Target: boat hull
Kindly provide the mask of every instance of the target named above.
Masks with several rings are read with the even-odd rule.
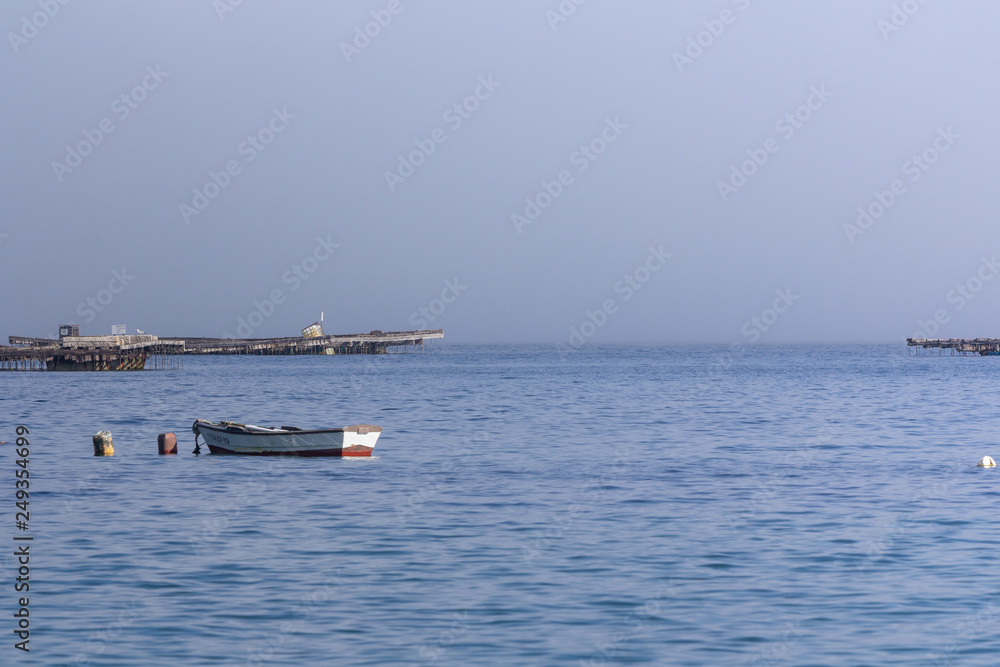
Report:
[[[199,420],[192,429],[204,439],[211,453],[227,455],[322,457],[367,457],[371,455],[381,431],[380,427],[367,425],[352,426],[340,429],[306,430],[263,429],[250,430],[243,426],[226,426]]]
[[[222,455],[284,456],[309,457],[370,457],[374,448],[365,448],[358,446],[350,448],[310,449],[285,450],[265,449],[246,449],[228,448],[224,446],[208,444],[210,453]]]

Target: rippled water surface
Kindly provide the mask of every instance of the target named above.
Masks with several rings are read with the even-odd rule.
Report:
[[[16,423],[31,429],[31,654],[13,650],[13,559],[3,556],[3,662],[98,665],[667,664],[673,665],[996,664],[1000,661],[1000,472],[974,466],[983,454],[1000,458],[1000,358],[908,357],[902,346],[724,348],[594,347],[562,355],[551,347],[443,347],[432,353],[373,357],[187,358],[182,371],[135,373],[0,373],[1,440],[13,442]],[[375,422],[385,429],[371,460],[275,459],[191,455],[195,417],[316,427]],[[6,545],[14,532],[12,445],[3,451]],[[115,457],[93,458],[91,435],[102,428],[114,432]],[[156,434],[176,431],[181,455],[157,457]]]

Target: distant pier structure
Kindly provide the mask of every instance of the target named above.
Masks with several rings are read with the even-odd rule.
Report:
[[[9,346],[0,346],[0,370],[17,371],[44,370],[68,371],[153,370],[182,368],[182,355],[195,354],[228,355],[316,355],[383,354],[425,350],[425,343],[444,338],[443,329],[397,332],[372,331],[366,334],[326,335],[311,331],[312,336],[247,339],[215,338],[162,338],[154,335],[80,336],[76,325],[61,325],[59,339],[9,336]]]
[[[186,338],[182,339],[166,338],[160,340],[172,341],[179,340],[184,343],[184,354],[245,355],[304,355],[385,354],[425,350],[425,344],[444,337],[443,329],[398,332],[385,332],[374,330],[366,334],[330,335],[317,335],[294,337],[243,339],[213,338]]]
[[[996,356],[1000,355],[1000,338],[948,339],[935,339],[907,338],[908,353],[911,347],[918,356],[922,350],[929,350],[928,354],[933,354],[936,349],[939,356],[946,355],[967,355]]]
[[[183,342],[163,340],[153,335],[95,336],[61,335],[59,340],[13,336],[9,337],[10,346],[0,346],[0,370],[117,371],[174,369],[181,367],[181,356],[184,346]]]

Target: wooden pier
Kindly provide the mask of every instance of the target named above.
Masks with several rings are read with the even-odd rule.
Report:
[[[933,350],[937,350],[939,356],[945,355],[947,350],[949,355],[969,355],[992,356],[1000,355],[1000,338],[950,339],[931,339],[907,338],[908,351],[912,347],[919,356],[921,350],[929,350],[928,354],[933,354]]]
[[[152,335],[135,335],[131,336],[66,336],[57,340],[13,336],[9,338],[10,346],[0,346],[0,370],[116,371],[172,369],[181,367],[180,356],[183,350],[183,342],[167,341]]]
[[[148,334],[128,336],[65,336],[55,339],[9,336],[10,346],[0,346],[0,371],[61,370],[155,370],[181,368],[181,355],[192,354],[229,355],[310,355],[383,354],[425,350],[426,342],[444,338],[443,329],[399,332],[373,331],[367,334],[247,339],[193,338],[161,338]]]

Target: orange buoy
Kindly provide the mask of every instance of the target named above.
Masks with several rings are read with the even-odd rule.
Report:
[[[176,434],[172,433],[162,433],[158,435],[157,443],[158,445],[158,453],[161,455],[173,455],[177,454],[177,443]]]
[[[102,431],[97,433],[93,436],[94,454],[96,456],[114,456],[114,451],[111,432],[107,431]]]

